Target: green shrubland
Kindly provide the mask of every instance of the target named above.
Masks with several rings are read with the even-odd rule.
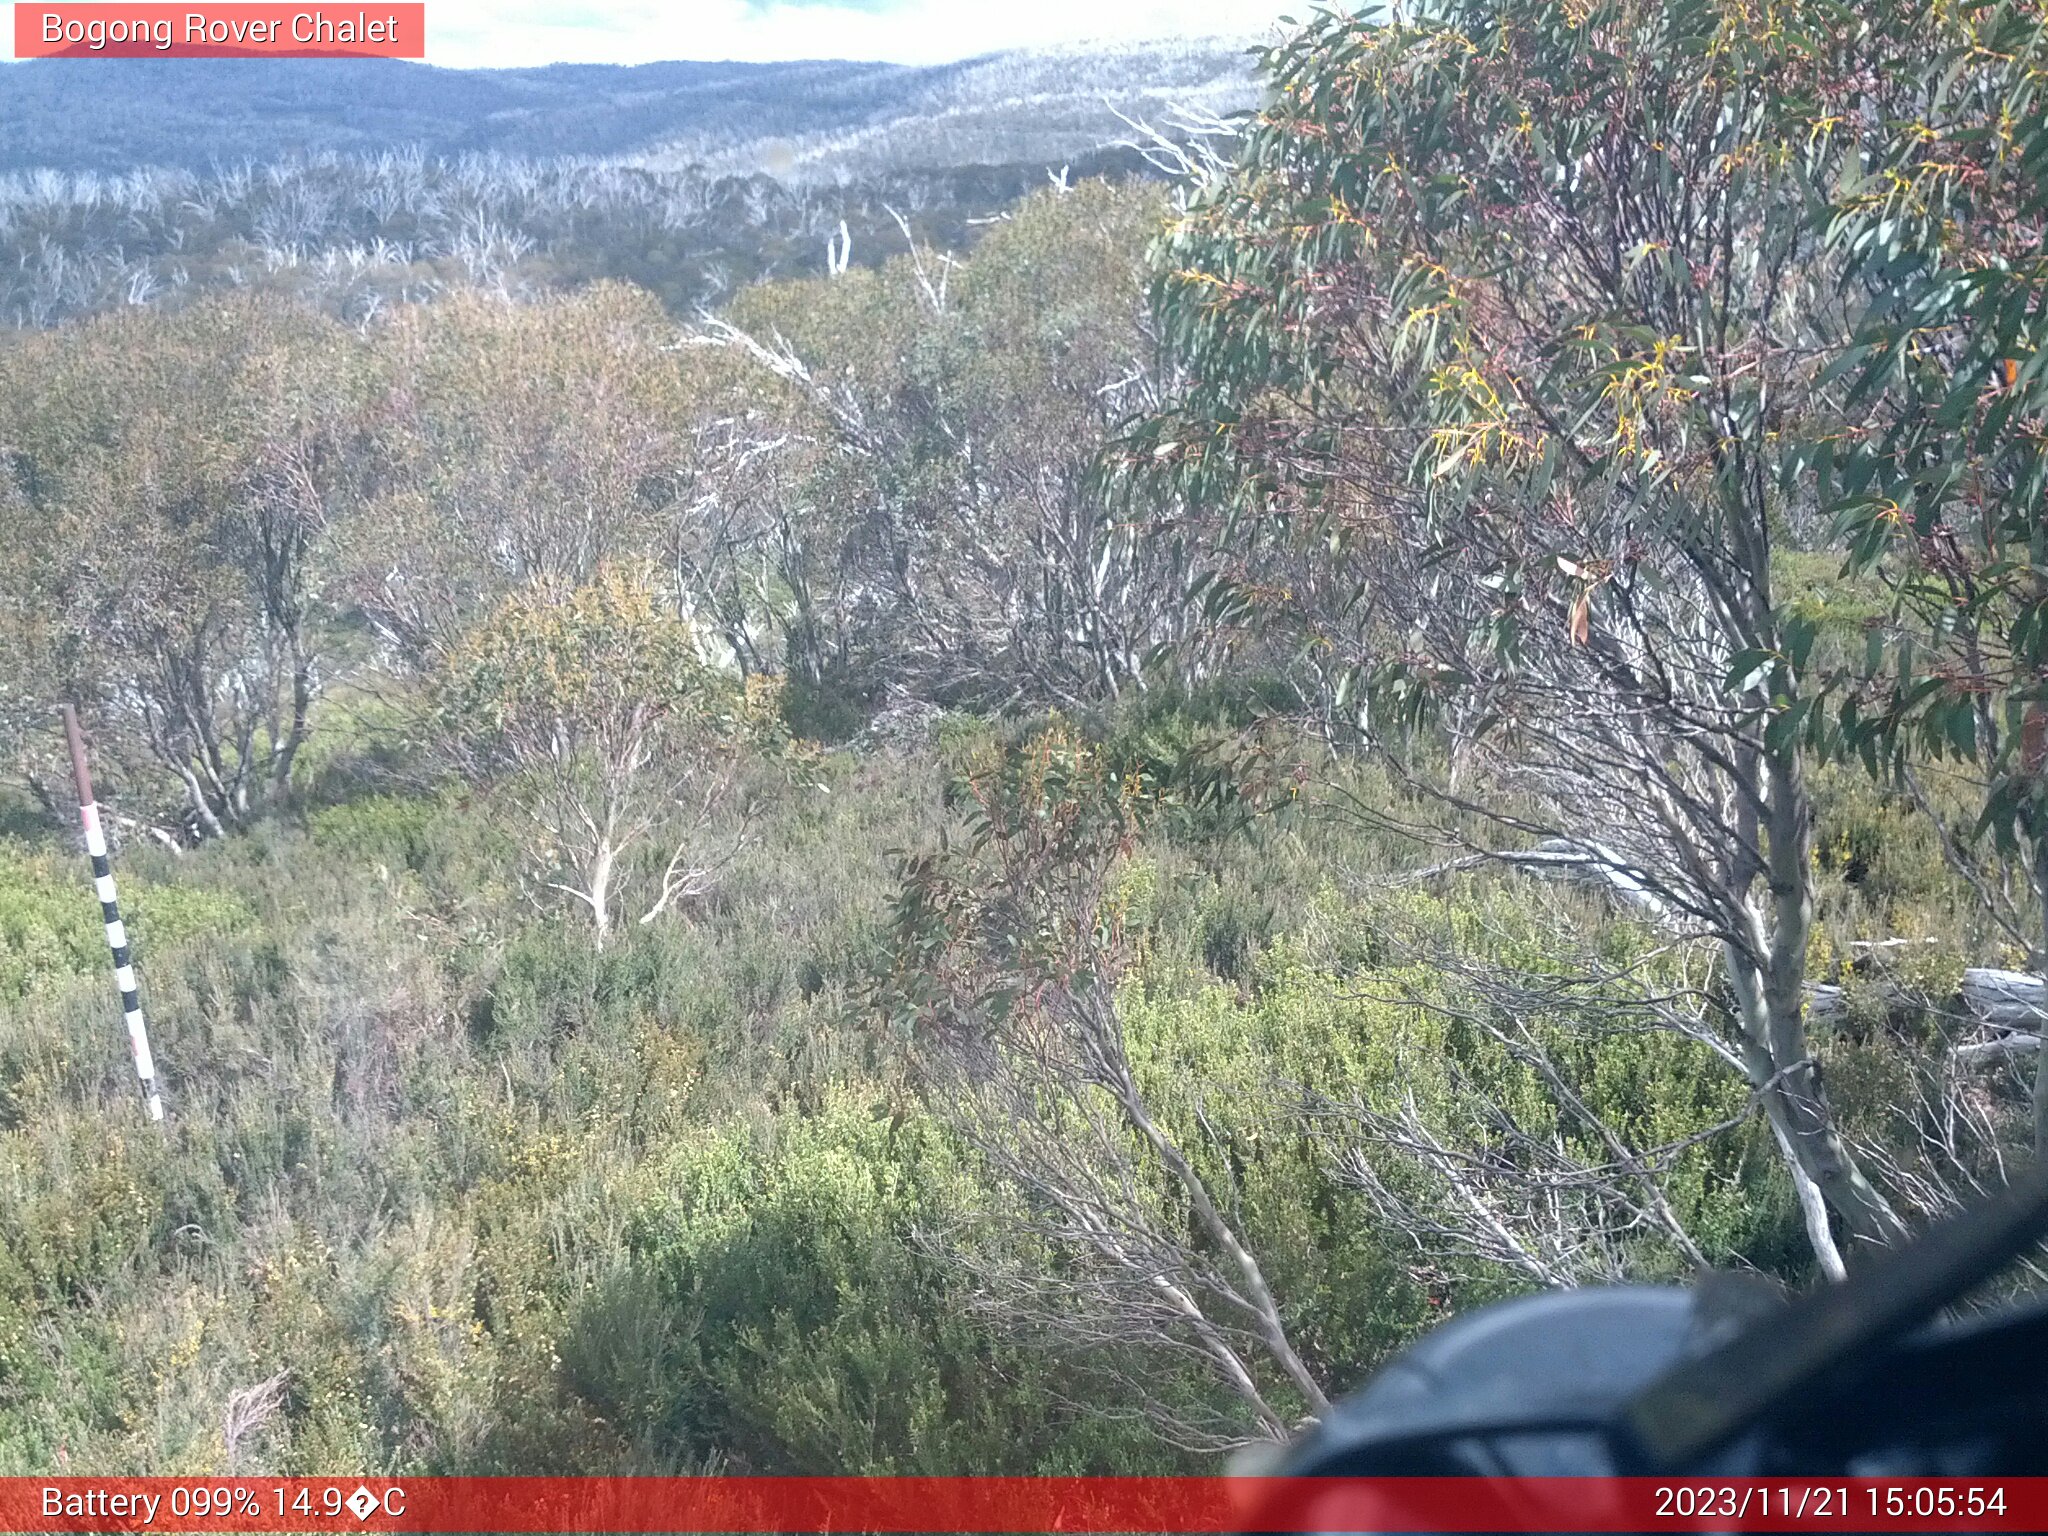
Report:
[[[121,861],[170,1108],[161,1131],[141,1120],[81,863],[57,834],[7,850],[10,987],[1,1002],[0,1437],[11,1470],[400,1470],[1136,1471],[1192,1464],[1148,1429],[1147,1411],[1197,1413],[1215,1388],[1175,1353],[1128,1340],[1107,1355],[1070,1351],[989,1300],[958,1254],[1005,1272],[1060,1263],[974,1148],[921,1086],[913,1050],[867,1000],[886,961],[895,851],[929,843],[951,768],[933,752],[825,754],[810,783],[781,787],[758,837],[717,891],[687,914],[595,949],[574,915],[530,902],[507,875],[505,835],[460,793],[363,792],[181,857],[132,844]],[[1387,833],[1292,812],[1226,834],[1162,821],[1118,877],[1138,953],[1118,995],[1135,1074],[1158,1115],[1235,1205],[1315,1370],[1340,1389],[1439,1318],[1531,1283],[1511,1268],[1423,1250],[1332,1169],[1347,1105],[1416,1106],[1439,1135],[1486,1145],[1502,1111],[1536,1139],[1583,1137],[1529,1067],[1450,1014],[1456,986],[1420,957],[1425,940],[1562,971],[1553,891],[1515,876],[1472,874],[1362,904],[1351,891],[1427,859]],[[1668,1031],[1593,1037],[1564,1017],[1535,1025],[1579,1091],[1636,1145],[1671,1144],[1730,1118],[1742,1123],[1678,1156],[1664,1184],[1691,1235],[1714,1260],[1800,1278],[1806,1266],[1789,1185],[1736,1074]],[[1823,1044],[1859,1124],[1886,1136],[1903,1046],[1883,1029]],[[1833,872],[1831,905],[1962,944],[1953,904]],[[229,1448],[221,1430],[230,1397],[286,1371],[279,1407]],[[1643,930],[1587,898],[1577,913],[1617,959],[1646,948]],[[1638,1278],[1684,1280],[1686,1260],[1649,1239],[1627,1261]],[[1851,784],[1823,849],[1884,811]],[[1202,730],[1172,717],[1109,732],[1109,742]],[[1428,1169],[1388,1166],[1415,1199],[1437,1198]]]

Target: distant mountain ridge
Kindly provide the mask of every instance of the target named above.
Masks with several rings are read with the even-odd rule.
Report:
[[[1254,101],[1249,40],[1199,39],[1155,44],[1006,53],[936,67],[827,61],[752,64],[679,61],[634,66],[566,65],[511,70],[454,70],[387,60],[36,60],[0,66],[0,172],[42,169],[112,172],[148,165],[198,170],[217,165],[415,147],[434,157],[479,154],[621,160],[659,169],[701,163],[731,174],[763,171],[797,181],[912,168],[1048,161],[1086,154],[1129,134],[1117,114],[1159,116],[1175,106],[1224,115]]]

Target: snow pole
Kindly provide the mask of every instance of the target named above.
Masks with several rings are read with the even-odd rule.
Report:
[[[140,1003],[127,934],[119,910],[107,846],[94,793],[84,743],[75,708],[67,702],[62,710],[95,894],[100,903],[125,1022],[138,1077],[145,1093],[149,1119],[160,1122],[164,1115],[143,1011]]]

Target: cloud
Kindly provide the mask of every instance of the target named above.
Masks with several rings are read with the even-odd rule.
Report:
[[[486,3],[482,0],[431,0],[427,8],[428,62],[452,67],[512,67],[554,63],[637,63],[671,59],[762,61],[807,58],[869,59],[918,64],[944,62],[1017,47],[1205,36],[1262,37],[1285,10],[1300,15],[1309,6],[1278,0],[972,0],[616,0],[612,3]]]

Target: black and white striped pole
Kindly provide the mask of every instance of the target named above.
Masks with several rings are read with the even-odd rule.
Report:
[[[81,732],[74,707],[66,703],[63,714],[87,850],[90,859],[94,889],[100,903],[115,970],[115,977],[137,1074],[146,1095],[148,1115],[152,1121],[162,1121],[163,1110],[125,927],[119,911],[106,840],[103,832]]]

